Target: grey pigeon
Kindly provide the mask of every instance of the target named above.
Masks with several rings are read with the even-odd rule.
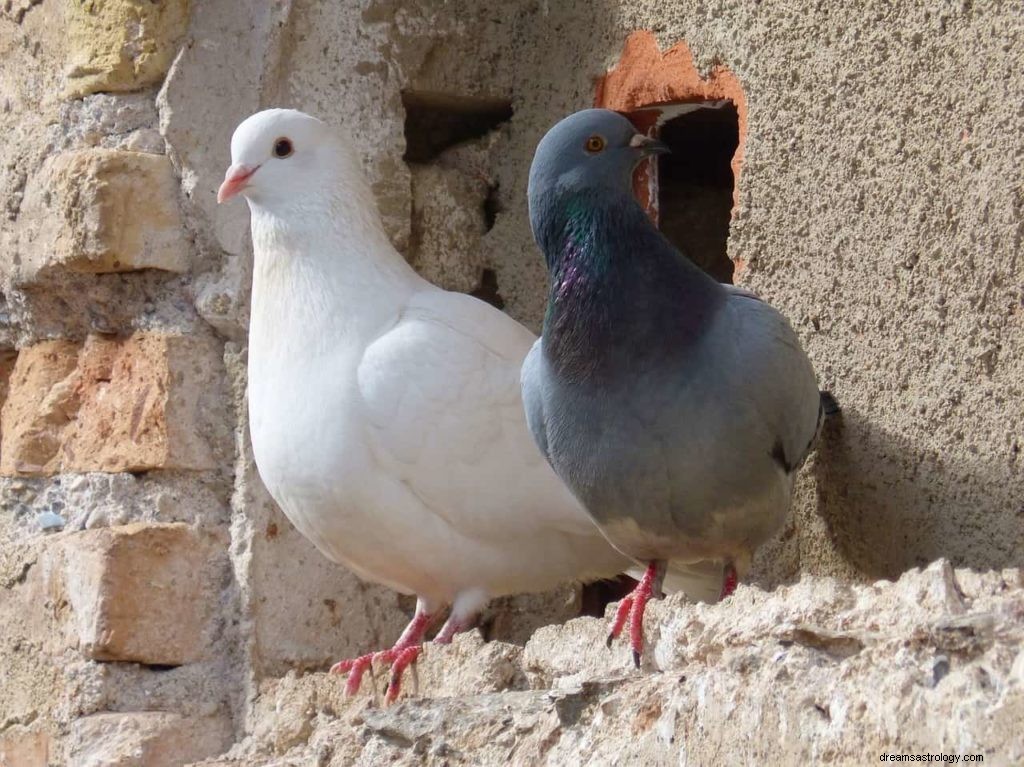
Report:
[[[755,549],[780,529],[788,512],[796,472],[810,450],[822,420],[835,401],[818,391],[814,371],[790,324],[778,311],[742,288],[717,283],[684,256],[658,230],[632,195],[631,174],[640,161],[668,147],[639,133],[625,117],[607,110],[592,109],[572,114],[553,127],[539,143],[528,178],[531,228],[549,269],[549,296],[542,334],[523,363],[522,379],[528,424],[540,448],[616,549],[648,567],[636,590],[621,603],[609,636],[609,644],[629,617],[634,661],[639,666],[643,643],[642,619],[647,600],[660,593],[665,573],[711,572],[715,582],[711,597],[728,595],[748,569]]]

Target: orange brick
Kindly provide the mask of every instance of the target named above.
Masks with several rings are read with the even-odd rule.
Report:
[[[216,420],[225,409],[219,400],[223,380],[222,361],[217,343],[207,338],[142,332],[126,338],[91,336],[82,346],[68,341],[46,341],[21,351],[10,377],[8,397],[0,414],[0,475],[50,475],[61,472],[138,471],[166,468],[203,470],[217,467],[214,445],[226,438],[227,425]]]

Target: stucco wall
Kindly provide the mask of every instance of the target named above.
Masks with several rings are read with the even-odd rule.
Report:
[[[786,311],[844,414],[802,474],[790,524],[758,557],[751,581],[765,590],[809,576],[791,613],[818,598],[817,614],[841,615],[834,582],[891,578],[941,557],[977,572],[1019,566],[1024,557],[1024,363],[1022,229],[1024,14],[1019,3],[851,3],[460,1],[410,3],[301,0],[274,2],[113,0],[91,4],[15,0],[0,9],[0,500],[0,757],[16,764],[111,763],[178,764],[216,754],[249,735],[252,753],[299,749],[340,706],[329,694],[333,680],[310,674],[315,694],[296,715],[279,713],[296,681],[286,671],[315,669],[395,637],[412,605],[329,564],[291,528],[258,483],[246,434],[244,362],[251,262],[245,205],[215,205],[234,125],[262,106],[296,106],[347,128],[362,153],[389,233],[419,270],[453,288],[478,291],[536,330],[545,298],[543,266],[530,237],[525,204],[527,170],[536,141],[563,114],[595,103],[605,73],[633,67],[625,93],[670,72],[669,86],[692,93],[727,76],[729,88],[706,91],[743,100],[735,205],[728,245],[738,281]],[[474,683],[494,691],[553,683],[511,645],[494,643],[425,668],[424,695],[448,691],[472,707]],[[540,626],[579,614],[580,589],[569,586],[553,595],[496,604],[487,620],[488,635],[522,643]],[[405,162],[406,131],[428,131],[408,97],[434,111],[476,115],[475,139]],[[1006,684],[987,707],[1020,705],[1014,633],[979,631],[989,670]],[[726,624],[775,602],[753,590],[711,609]],[[976,591],[1012,617],[1020,575],[1007,575]],[[596,621],[540,633],[533,642],[548,654],[579,633],[600,634]],[[937,636],[910,626],[878,628],[892,639],[918,636],[920,656],[949,651]],[[161,594],[186,588],[190,596],[170,645]],[[465,686],[444,687],[444,672],[478,651],[487,661]],[[742,689],[742,674],[711,651],[699,661],[728,690]],[[945,601],[923,601],[920,626],[960,615]],[[926,703],[891,713],[902,726],[923,726]],[[853,666],[853,688],[877,683],[869,666]],[[599,664],[579,672],[584,683],[617,669]],[[623,691],[609,686],[590,693],[599,706]],[[970,745],[985,744],[981,724],[966,724]],[[963,671],[965,696],[983,685],[974,672]],[[652,663],[676,670],[696,660],[665,657]],[[460,222],[438,237],[431,221]],[[601,755],[616,747],[590,731]],[[407,716],[435,716],[437,701]],[[868,587],[857,600],[889,599]],[[368,738],[377,724],[349,723]],[[754,631],[750,646],[778,638]]]

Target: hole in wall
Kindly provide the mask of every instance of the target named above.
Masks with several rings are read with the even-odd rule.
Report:
[[[149,664],[143,663],[139,665],[143,668],[156,673],[164,673],[175,670],[180,667],[180,664]]]
[[[401,97],[406,116],[404,128],[406,144],[405,162],[429,163],[446,149],[462,142],[481,137],[509,119],[513,113],[511,102],[506,99],[469,97],[435,92],[403,91]]]
[[[483,208],[486,230],[488,233],[495,225],[498,213],[502,212],[502,207],[498,195],[498,183],[488,184],[488,191],[483,203]]]
[[[658,158],[656,189],[659,228],[674,245],[718,281],[728,283],[733,281],[734,265],[726,253],[735,185],[732,162],[739,143],[738,111],[732,102],[708,102],[707,106],[673,116],[671,107],[664,107],[654,132],[673,151]]]
[[[448,93],[409,90],[401,93],[405,113],[404,132],[407,148],[403,158],[413,172],[413,193],[412,230],[407,258],[420,273],[443,287],[465,291],[501,309],[506,305],[498,290],[495,270],[483,268],[476,245],[466,243],[466,237],[472,244],[492,229],[501,210],[497,183],[486,168],[488,155],[487,141],[478,142],[513,116],[512,104],[508,99],[463,96]],[[437,236],[426,244],[422,234],[423,215],[438,216],[429,199],[422,199],[417,186],[417,169],[429,166],[444,168],[455,176],[448,177],[454,187],[452,191],[456,206],[447,222],[453,234],[464,235],[460,247],[474,251],[463,254],[467,261],[452,272],[450,284],[445,284],[444,265],[439,272]],[[422,182],[429,185],[430,174],[423,174]],[[458,226],[469,227],[467,232]]]
[[[580,615],[600,618],[604,616],[607,605],[613,602],[618,602],[633,591],[637,584],[636,580],[625,574],[613,578],[600,580],[583,585],[581,593]]]
[[[723,63],[715,62],[709,71],[698,71],[689,45],[682,39],[663,52],[654,32],[639,29],[627,36],[618,62],[596,81],[593,105],[618,111],[630,118],[641,132],[658,136],[676,146],[675,154],[661,159],[651,174],[645,166],[638,170],[635,186],[638,198],[656,221],[659,201],[666,208],[664,234],[718,279],[731,282],[735,271],[743,266],[739,259],[734,270],[724,259],[730,213],[739,200],[737,181],[742,168],[748,117],[747,99],[740,79]],[[698,194],[692,213],[679,215],[677,203]],[[667,184],[662,194],[655,177],[663,166]],[[681,157],[693,162],[689,170],[681,165]],[[726,198],[725,189],[731,190],[731,199]]]
[[[504,309],[505,305],[505,301],[499,292],[497,275],[494,269],[486,268],[482,270],[480,285],[469,294],[488,303],[498,309]]]

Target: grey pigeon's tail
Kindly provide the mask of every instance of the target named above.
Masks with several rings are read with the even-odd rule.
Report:
[[[802,465],[807,456],[814,447],[821,433],[827,419],[840,415],[842,411],[838,402],[830,392],[826,391],[819,391],[819,410],[817,424],[814,434],[798,464],[797,468]]]
[[[820,406],[823,416],[828,417],[837,415],[841,413],[841,408],[838,402],[830,392],[826,391],[820,391]]]

